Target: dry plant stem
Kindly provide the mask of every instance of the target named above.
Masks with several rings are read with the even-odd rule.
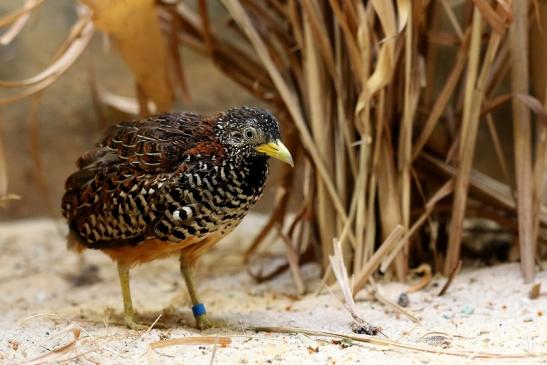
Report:
[[[285,244],[287,251],[286,255],[289,265],[290,270],[297,290],[299,294],[304,294],[306,290],[305,285],[300,273],[299,264],[299,255],[296,251],[289,237],[279,231],[280,236]]]
[[[363,267],[360,272],[356,274],[352,290],[352,295],[354,296],[362,289],[363,289],[371,275],[377,270],[380,265],[383,258],[389,254],[403,236],[405,231],[401,225],[397,225],[382,244],[380,247],[367,262]]]
[[[356,178],[355,189],[350,209],[355,206],[356,212],[355,229],[358,246],[354,248],[354,263],[353,272],[359,272],[372,253],[374,241],[371,242],[371,234],[375,234],[374,223],[374,213],[368,210],[371,201],[374,201],[374,194],[367,195],[368,184],[371,179],[371,172],[370,167],[371,163],[372,137],[373,129],[371,123],[370,103],[366,103],[358,104],[355,111],[356,126],[360,133],[361,142],[359,153],[359,167],[358,174]],[[370,72],[370,64],[371,46],[369,41],[370,37],[370,31],[366,11],[363,4],[359,2],[358,7],[358,12],[359,26],[357,32],[357,39],[363,65],[363,77],[368,77]],[[362,89],[359,99],[364,100],[369,100],[367,87]],[[361,85],[366,85],[367,79],[360,80]],[[341,57],[337,56],[337,63],[341,65]]]
[[[8,193],[8,186],[7,165],[4,144],[3,119],[2,110],[0,107],[0,207],[4,198]]]
[[[334,274],[340,289],[343,295],[346,307],[351,314],[353,318],[359,318],[357,312],[357,308],[354,301],[351,290],[347,267],[345,266],[341,243],[339,240],[333,239],[333,255],[329,256],[330,266]]]
[[[335,275],[339,287],[343,295],[346,308],[349,311],[354,322],[351,326],[361,333],[371,334],[374,335],[381,331],[378,327],[373,326],[359,316],[353,297],[351,290],[350,282],[342,251],[341,241],[334,239],[333,242],[333,255],[329,256],[330,265]],[[335,295],[331,292],[333,296]]]
[[[499,210],[506,216],[511,216],[516,213],[516,205],[510,187],[476,170],[472,170],[470,176],[470,196],[481,202],[492,210]],[[437,174],[439,173],[454,177],[457,171],[451,166],[427,154],[422,154],[423,161],[427,161],[427,169],[431,169],[431,171]],[[543,205],[540,209],[539,216],[540,223],[542,227],[547,227],[547,208]],[[509,219],[504,219],[499,223],[512,227],[512,221]],[[496,219],[495,216],[490,215],[489,218]]]
[[[93,26],[89,20],[89,16],[84,16],[74,25],[73,29],[78,29],[79,31],[76,35],[68,38],[69,45],[67,49],[62,51],[62,52],[49,67],[32,77],[17,81],[6,81],[0,80],[0,87],[7,88],[15,88],[32,86],[41,82],[51,77],[57,76],[63,73],[82,53],[86,48],[90,40],[93,33]]]
[[[356,231],[357,245],[355,248],[355,264],[354,271],[358,273],[365,261],[365,244],[363,235],[365,232],[365,223],[367,219],[366,212],[366,208],[367,198],[366,193],[367,189],[369,156],[370,143],[364,142],[360,147],[359,173],[352,202],[352,209],[355,205],[356,209],[355,229]],[[368,114],[368,109],[364,112]],[[369,123],[367,119],[365,123]]]
[[[300,333],[315,336],[322,336],[342,338],[365,343],[376,346],[385,347],[391,349],[407,350],[417,352],[424,352],[437,354],[458,356],[477,359],[524,359],[539,358],[547,356],[547,352],[539,352],[533,353],[527,352],[516,354],[510,354],[483,352],[450,350],[431,346],[418,345],[411,343],[407,343],[395,340],[379,338],[375,336],[361,335],[331,331],[317,330],[294,327],[256,327],[247,329],[260,332],[287,333]]]
[[[361,61],[360,54],[359,50],[354,37],[354,32],[352,32],[348,24],[347,19],[344,15],[342,10],[339,5],[337,0],[329,0],[329,3],[340,26],[344,35],[344,40],[347,47],[349,59],[352,69],[355,74],[359,80],[363,80],[365,78],[363,74],[364,72]]]
[[[460,260],[457,265],[452,271],[449,275],[447,280],[446,282],[437,296],[441,296],[445,294],[456,276],[459,272],[462,266],[462,261]]]
[[[315,41],[312,37],[312,34],[309,17],[304,16],[304,66],[307,94],[309,109],[309,121],[313,138],[320,158],[325,164],[327,169],[331,170],[333,165],[332,156],[332,149],[333,139],[331,138],[331,125],[328,111],[329,97],[324,75],[324,68]],[[316,213],[323,257],[322,267],[327,267],[329,258],[332,253],[332,239],[335,235],[335,212],[330,201],[326,187],[320,176],[317,177],[317,192],[316,199],[317,209]],[[328,171],[329,179],[332,180],[332,171]]]
[[[383,235],[386,237],[402,222],[399,189],[398,189],[396,169],[394,165],[394,160],[393,151],[387,137],[383,136],[381,140],[376,142],[381,144],[380,149],[380,158],[379,162],[382,167],[377,170],[378,182],[379,190],[378,194],[380,204],[383,209],[382,215],[380,217]],[[408,268],[404,252],[400,251],[395,261],[395,270],[398,281],[404,281]],[[374,260],[371,258],[368,263]],[[365,279],[361,285],[364,285]]]
[[[168,56],[169,70],[173,75],[171,78],[178,91],[179,96],[183,103],[188,104],[192,103],[190,92],[186,78],[185,69],[183,65],[183,59],[179,47],[178,34],[178,30],[181,26],[179,19],[173,19],[171,26],[166,35],[168,44]]]
[[[494,32],[498,33],[501,37],[504,35],[506,27],[506,17],[511,15],[511,9],[504,9],[502,2],[498,2],[499,8],[497,5],[495,10],[490,3],[478,0],[473,0],[473,3],[475,6],[481,13],[486,21],[490,26]],[[511,0],[506,2],[510,6]]]
[[[419,84],[413,51],[415,46],[413,38],[414,21],[412,11],[405,26],[405,45],[404,78],[404,106],[399,143],[398,159],[400,174],[400,183],[401,213],[402,225],[407,232],[410,226],[411,192],[411,180],[412,146],[413,122],[419,95]],[[402,260],[407,261],[408,255],[408,241],[402,251]],[[409,265],[406,262],[405,266]],[[407,268],[402,271],[405,272]]]
[[[138,113],[139,117],[143,118],[151,115],[154,113],[156,106],[153,104],[151,105],[151,99],[147,97],[147,96],[142,87],[136,82],[135,87],[136,100],[138,107]]]
[[[523,103],[515,98],[513,102],[514,147],[515,155],[515,171],[517,186],[517,206],[519,226],[519,240],[521,264],[521,269],[526,283],[531,283],[534,277],[534,268],[535,244],[532,201],[533,189],[531,138],[531,121],[529,111]],[[513,1],[513,22],[510,28],[509,37],[512,60],[511,76],[513,92],[527,94],[529,90],[528,65],[528,18],[529,0],[524,0]]]
[[[456,33],[462,42],[464,36],[460,25],[456,15],[455,15],[453,10],[451,6],[447,3],[447,0],[440,0],[441,5],[442,5],[445,12],[450,21],[450,23]]]
[[[154,350],[167,347],[181,345],[220,345],[223,347],[230,345],[232,341],[230,337],[204,336],[190,336],[192,337],[175,338],[153,342],[149,344],[150,349]]]
[[[328,32],[325,28],[325,22],[320,18],[320,14],[318,13],[317,4],[312,4],[311,0],[302,0],[301,2],[302,8],[306,16],[312,31],[314,32],[315,38],[318,41],[319,49],[322,55],[327,70],[330,74],[338,94],[341,95],[342,89],[339,70],[335,66],[334,57],[327,33]]]
[[[544,180],[545,178],[545,171],[547,171],[547,127],[538,125],[538,139],[536,149],[536,161],[534,167],[534,187],[535,187],[533,200],[534,202],[533,212],[534,216],[534,231],[533,236],[539,238],[539,231],[541,216],[541,210],[544,199],[544,195],[546,191],[547,185]],[[547,111],[547,81],[545,87],[545,93],[544,110]],[[536,258],[541,261],[539,254]],[[546,7],[546,13],[547,11],[547,5]]]
[[[438,79],[439,59],[441,49],[438,44],[431,42],[427,42],[427,50],[425,56],[425,63],[427,66],[425,69],[425,85],[435,85],[436,80]],[[440,1],[432,2],[428,10],[429,14],[429,21],[428,28],[431,33],[437,33],[441,24],[441,8]],[[433,104],[433,100],[436,99],[438,92],[435,87],[425,87],[423,91],[423,95],[420,106],[429,108]]]
[[[72,28],[71,33],[67,38],[54,59],[54,62],[46,69],[35,76],[25,80],[17,81],[0,81],[0,87],[14,87],[12,88],[26,87],[26,89],[17,94],[5,97],[0,99],[0,105],[12,103],[40,92],[47,88],[69,69],[71,65],[75,62],[88,45],[93,34],[93,26],[90,21],[89,16],[86,15],[79,19],[77,23]]]
[[[509,169],[508,171],[506,160],[503,151],[502,145],[491,113],[486,115],[486,121],[488,128],[490,134],[494,145],[494,149],[500,165],[502,172],[507,184],[511,184],[511,180],[509,174]]]
[[[203,47],[196,47],[197,43],[191,43],[187,33],[180,33],[188,46],[192,46],[194,50],[206,55],[210,55],[209,51],[206,46],[203,34],[210,38],[210,42],[214,47],[213,60],[217,66],[231,77],[235,78],[240,77],[253,79],[251,83],[263,83],[267,89],[273,88],[273,84],[269,77],[265,76],[264,67],[252,57],[231,43],[221,38],[211,29],[202,29],[201,25],[205,23],[190,7],[181,2],[177,6],[175,10],[171,10],[172,16],[179,17],[186,27],[190,27],[192,36],[193,42],[203,42]],[[248,87],[244,84],[251,91],[257,87]]]
[[[4,27],[10,24],[15,22],[19,19],[27,14],[31,11],[37,8],[43,4],[45,0],[36,0],[30,4],[26,5],[21,8],[11,13],[4,16],[0,17],[0,28]]]
[[[17,19],[10,27],[10,28],[0,35],[0,46],[5,46],[11,43],[22,30],[30,18],[30,11]],[[24,7],[25,10],[32,6],[38,1],[35,0],[26,0]]]
[[[484,96],[485,88],[492,65],[501,40],[501,35],[497,32],[492,32],[488,44],[479,76],[477,77],[481,47],[480,40],[482,28],[481,15],[476,7],[473,12],[472,31],[470,49],[470,64],[466,80],[464,103],[464,108],[458,156],[459,164],[455,184],[454,207],[449,232],[449,238],[447,256],[444,271],[447,276],[457,264],[460,256],[460,245],[466,206],[470,172],[471,172],[480,116],[480,110]]]
[[[449,101],[454,91],[457,84],[460,80],[461,75],[466,65],[466,61],[468,57],[470,36],[470,32],[466,32],[464,38],[456,56],[455,62],[451,72],[431,111],[422,131],[413,146],[413,161],[417,158],[429,139],[443,112],[446,108]]]
[[[425,206],[425,209],[421,216],[417,219],[409,230],[405,234],[403,241],[390,253],[384,258],[379,269],[381,273],[385,273],[395,256],[398,252],[398,246],[408,241],[418,230],[425,222],[432,212],[435,206],[439,201],[443,199],[449,195],[453,192],[453,181],[448,181],[439,188],[435,194],[430,198]]]

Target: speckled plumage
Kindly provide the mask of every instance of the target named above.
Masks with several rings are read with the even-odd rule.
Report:
[[[147,118],[141,121],[122,123],[111,128],[96,148],[82,156],[77,163],[79,170],[68,178],[62,204],[64,216],[68,219],[71,230],[86,248],[103,249],[138,245],[146,240],[157,239],[176,244],[189,238],[197,243],[213,233],[224,235],[233,229],[261,196],[268,172],[267,156],[257,153],[246,145],[239,146],[227,143],[225,139],[231,137],[230,130],[240,133],[246,124],[255,125],[271,139],[280,138],[277,122],[269,112],[253,108],[244,107],[234,109],[211,118],[189,113],[164,114]]]
[[[197,258],[236,226],[262,195],[268,172],[268,157],[274,157],[292,165],[292,157],[280,140],[278,123],[271,113],[257,108],[239,107],[209,118],[189,113],[163,114],[132,122],[121,123],[111,128],[96,148],[83,155],[77,162],[78,170],[67,179],[62,204],[63,213],[70,224],[69,247],[99,249],[117,262],[124,304],[125,323],[131,328],[143,328],[135,322],[129,283],[129,271],[131,266],[174,254],[180,254],[181,272],[187,285],[197,326],[203,328],[209,325],[203,304],[199,300],[193,278],[193,267]]]

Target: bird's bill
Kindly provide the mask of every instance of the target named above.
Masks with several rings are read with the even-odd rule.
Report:
[[[255,148],[256,151],[263,153],[269,156],[277,159],[288,164],[294,168],[294,163],[291,155],[289,151],[286,147],[280,140],[276,140],[276,141],[260,145]]]

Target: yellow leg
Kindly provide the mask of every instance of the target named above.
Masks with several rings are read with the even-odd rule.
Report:
[[[124,319],[127,326],[132,329],[138,330],[147,328],[147,326],[136,323],[134,319],[135,314],[133,308],[130,289],[129,274],[129,267],[118,263],[118,270],[119,276],[122,292],[124,307]]]
[[[192,303],[192,309],[196,322],[196,327],[199,329],[204,329],[212,327],[212,323],[208,319],[205,313],[205,308],[203,304],[199,299],[197,293],[194,280],[194,269],[193,265],[186,260],[184,254],[180,258],[180,267],[182,275],[186,283],[187,287]]]

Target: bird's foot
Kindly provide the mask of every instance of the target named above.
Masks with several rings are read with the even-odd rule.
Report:
[[[128,328],[134,330],[146,330],[151,326],[145,325],[147,324],[138,323],[134,320],[134,316],[126,315],[124,318],[125,323]]]
[[[203,330],[215,327],[215,326],[214,322],[210,321],[206,315],[204,313],[203,315],[197,316],[195,316],[196,323],[196,327],[201,330]]]

